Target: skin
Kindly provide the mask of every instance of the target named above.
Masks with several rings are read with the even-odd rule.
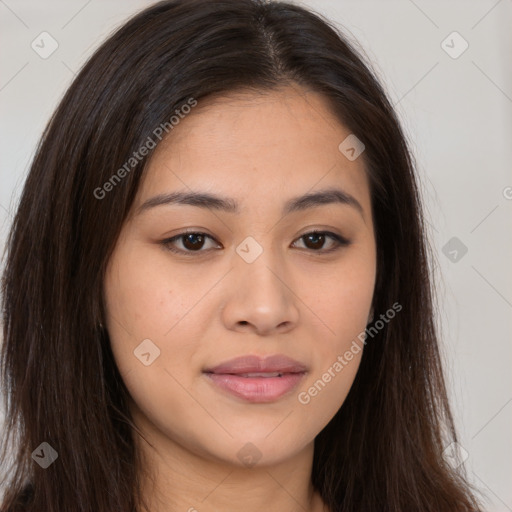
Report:
[[[362,350],[307,404],[300,404],[297,394],[310,388],[352,344],[369,320],[376,275],[376,251],[369,188],[362,157],[350,162],[337,147],[351,132],[332,115],[322,96],[294,85],[264,94],[242,93],[200,102],[155,149],[131,211],[125,223],[108,266],[104,286],[106,321],[116,362],[132,399],[131,410],[140,435],[134,436],[144,462],[143,491],[151,512],[188,511],[327,511],[311,483],[314,437],[324,428],[344,402],[359,367]],[[281,353],[307,364],[308,372],[298,388],[272,403],[251,403],[220,390],[203,374],[203,370],[237,356],[251,354],[262,356]],[[242,210],[237,214],[185,205],[160,205],[137,215],[137,208],[154,195],[180,190],[200,190],[237,199]],[[358,200],[364,212],[343,204],[322,205],[283,216],[281,211],[286,199],[332,186],[343,189]],[[188,229],[210,235],[202,244],[178,239],[170,246],[186,251],[192,256],[173,254],[161,242]],[[351,244],[326,254],[337,243],[327,236],[323,244],[300,237],[314,229],[327,230],[347,238]],[[235,250],[248,235],[254,238],[264,251],[253,263],[247,263]],[[160,355],[147,367],[133,353],[144,339],[149,339],[160,349]],[[257,448],[260,459],[250,468],[236,455],[249,441]]]

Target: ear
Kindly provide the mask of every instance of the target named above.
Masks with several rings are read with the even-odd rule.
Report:
[[[374,317],[374,313],[373,306],[370,311],[369,317],[368,318],[368,322],[367,322],[368,324],[372,322]]]

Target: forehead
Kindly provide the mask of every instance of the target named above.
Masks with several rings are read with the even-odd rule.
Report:
[[[369,208],[369,192],[363,157],[350,162],[337,147],[351,132],[332,113],[326,100],[318,93],[295,87],[287,87],[275,91],[260,93],[245,92],[202,100],[188,115],[182,117],[169,134],[156,148],[150,158],[135,206],[140,206],[148,197],[177,190],[213,190],[227,196],[239,198],[241,204],[257,201],[282,202],[286,196],[296,196],[318,188],[338,186],[357,197],[365,209]]]

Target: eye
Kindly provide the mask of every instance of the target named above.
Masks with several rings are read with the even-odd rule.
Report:
[[[186,232],[165,240],[161,242],[164,247],[172,252],[179,253],[202,252],[206,252],[201,250],[204,245],[206,239],[214,240],[213,238],[205,233],[197,232]],[[174,244],[178,240],[182,241],[182,245],[185,249],[185,250],[174,247],[170,244]]]
[[[209,235],[201,232],[184,232],[161,242],[165,249],[175,253],[190,255],[193,253],[207,252],[212,249],[202,250],[207,239],[216,240]],[[307,232],[296,240],[304,240],[306,246],[305,248],[318,253],[330,253],[344,246],[347,246],[351,243],[343,237],[334,233],[326,231],[315,231]],[[331,239],[331,247],[327,249],[323,248],[327,239]],[[178,241],[181,242],[183,248],[177,248],[174,246]]]
[[[315,231],[306,233],[296,240],[305,240],[306,248],[314,250],[312,252],[328,253],[332,252],[342,247],[351,244],[348,240],[341,236],[331,232],[325,231]],[[328,249],[323,249],[326,239],[331,239],[331,247]]]

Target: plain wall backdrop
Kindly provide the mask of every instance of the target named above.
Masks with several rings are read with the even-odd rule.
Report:
[[[487,495],[488,512],[512,511],[512,313],[512,0],[435,1],[419,0],[382,1],[310,0],[297,2],[326,16],[360,44],[396,107],[415,156],[430,232],[430,242],[434,252],[439,306],[439,324],[448,382],[460,438],[460,450],[471,480]],[[40,135],[67,87],[87,58],[113,30],[133,14],[153,3],[140,0],[0,0],[0,114],[0,251],[4,250],[6,234]]]

